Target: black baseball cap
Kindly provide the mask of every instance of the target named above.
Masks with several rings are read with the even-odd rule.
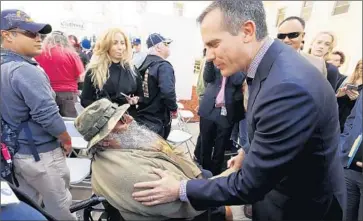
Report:
[[[157,33],[153,33],[152,35],[151,33],[147,39],[146,43],[148,48],[150,48],[156,45],[161,42],[167,43],[168,44],[172,42],[172,40],[167,38],[165,38],[159,34]]]

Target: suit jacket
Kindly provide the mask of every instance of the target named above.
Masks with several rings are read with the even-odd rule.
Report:
[[[216,122],[223,127],[231,127],[234,123],[238,122],[244,118],[243,98],[242,89],[242,84],[245,78],[244,74],[240,72],[235,74],[232,76],[227,78],[225,88],[225,104],[227,111],[227,117],[221,116],[221,108],[215,108],[216,98],[221,88],[222,76],[219,69],[216,68],[212,62],[208,62],[205,64],[204,77],[203,75],[204,80],[207,84],[198,112],[199,116]]]
[[[326,62],[327,74],[327,79],[335,91],[336,88],[338,79],[340,74],[338,68],[332,64]]]
[[[362,134],[362,102],[363,104],[362,97],[362,91],[360,91],[360,95],[357,99],[357,101],[354,106],[352,110],[350,115],[348,117],[345,122],[344,128],[344,132],[342,134],[341,133],[339,146],[341,151],[341,158],[343,166],[346,167],[349,158],[348,157],[349,152],[352,147],[354,142],[359,135]],[[350,169],[356,170],[358,171],[362,171],[362,169],[357,167],[353,162]]]
[[[327,70],[326,65],[324,59],[313,56],[309,54],[305,53],[301,51],[300,54],[305,58],[314,66],[322,73],[325,78],[327,78]]]
[[[247,114],[248,132],[251,144],[249,153],[244,160],[242,169],[226,178],[219,178],[212,181],[188,181],[186,188],[188,198],[194,208],[201,209],[223,205],[237,205],[254,203],[254,219],[269,220],[287,220],[304,219],[308,220],[331,219],[341,219],[341,212],[345,205],[346,190],[343,171],[339,158],[338,146],[339,134],[338,109],[335,94],[328,82],[307,60],[303,58],[290,47],[275,40],[264,56],[258,68],[250,89]],[[339,212],[338,217],[329,217],[333,212]]]

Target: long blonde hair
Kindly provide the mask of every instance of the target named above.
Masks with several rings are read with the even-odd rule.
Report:
[[[67,35],[64,33],[60,31],[54,31],[48,36],[44,39],[43,44],[43,49],[47,52],[49,56],[51,56],[51,52],[50,52],[52,48],[59,47],[63,50],[63,49],[67,49],[75,53],[76,53],[75,49],[74,48],[69,41]]]
[[[330,35],[332,39],[332,41],[330,46],[328,50],[328,53],[323,56],[323,57],[326,61],[329,57],[333,49],[336,47],[337,43],[337,39],[334,33],[333,33],[329,31],[322,31],[324,32],[320,32],[316,35],[311,43],[308,53],[311,54],[312,48],[312,46],[318,36],[325,34]]]
[[[120,63],[124,68],[130,68],[131,72],[134,73],[134,69],[132,63],[131,65],[132,55],[131,44],[127,36],[121,29],[117,28],[111,28],[105,32],[102,36],[97,39],[90,62],[86,68],[86,73],[91,70],[91,79],[95,87],[101,89],[109,77],[109,67],[112,63],[111,58],[108,53],[111,48],[113,44],[114,38],[117,33],[119,33],[123,36],[125,40],[126,48],[123,52],[122,59]]]
[[[357,63],[357,64],[354,71],[348,78],[347,83],[354,84],[363,76],[359,76],[359,71],[360,71],[362,75],[362,59],[360,59]]]

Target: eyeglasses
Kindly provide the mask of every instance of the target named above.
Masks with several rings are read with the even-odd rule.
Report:
[[[277,35],[277,38],[281,40],[285,39],[287,36],[289,39],[293,39],[299,37],[301,33],[299,32],[290,32],[292,33],[287,33],[283,34],[281,33]]]
[[[40,37],[42,38],[46,36],[47,35],[45,35],[38,33],[34,33],[29,31],[17,29],[12,29],[8,31],[13,32],[19,33],[29,38],[34,39],[39,36]]]

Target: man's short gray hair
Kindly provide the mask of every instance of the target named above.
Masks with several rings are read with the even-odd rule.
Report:
[[[148,49],[148,54],[153,55],[157,55],[158,54],[157,47],[160,47],[158,46],[165,43],[161,42],[153,46]]]
[[[220,9],[223,15],[222,27],[226,28],[227,31],[233,35],[237,35],[240,30],[243,23],[249,20],[253,21],[256,26],[256,39],[259,41],[264,39],[268,34],[266,20],[266,16],[264,8],[262,1],[256,0],[217,0],[207,7],[198,18],[197,21],[198,23],[202,23],[206,15],[210,12],[215,9]]]

